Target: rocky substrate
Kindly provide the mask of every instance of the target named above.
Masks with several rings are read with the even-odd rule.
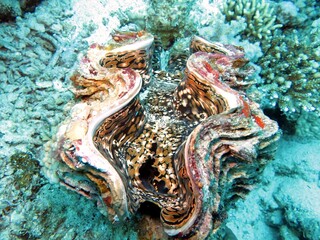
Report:
[[[25,12],[34,11],[35,7],[42,1],[40,0],[1,0],[0,3],[0,22],[3,21],[9,21],[13,20],[18,16],[22,16]]]
[[[226,232],[235,239],[283,239],[287,240],[302,239],[320,240],[320,200],[320,141],[310,141],[306,139],[296,138],[284,136],[280,143],[276,159],[270,164],[266,168],[261,178],[261,183],[256,189],[249,193],[246,199],[237,203],[234,209],[230,210],[228,214],[227,227]]]

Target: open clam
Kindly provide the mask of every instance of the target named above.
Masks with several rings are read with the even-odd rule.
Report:
[[[136,213],[143,203],[150,202],[160,209],[160,219],[166,233],[171,236],[192,239],[203,239],[218,229],[222,221],[221,217],[231,203],[246,194],[251,189],[264,165],[273,158],[279,133],[277,124],[264,115],[255,103],[249,100],[243,93],[231,88],[228,79],[236,79],[240,69],[245,63],[240,49],[217,44],[219,51],[203,52],[202,49],[215,49],[211,43],[204,41],[209,47],[193,47],[195,52],[188,59],[184,77],[180,82],[155,81],[150,83],[142,97],[140,91],[144,81],[139,72],[148,68],[153,37],[146,33],[117,33],[114,39],[117,43],[108,47],[94,46],[89,51],[88,61],[82,61],[75,83],[82,83],[82,94],[97,81],[105,82],[104,88],[90,89],[87,95],[79,95],[83,99],[74,107],[72,116],[59,131],[59,142],[60,160],[63,166],[58,171],[59,180],[68,187],[90,198],[95,199],[113,222],[129,218]],[[191,46],[198,46],[200,38],[195,38]],[[143,50],[143,65],[140,57]]]

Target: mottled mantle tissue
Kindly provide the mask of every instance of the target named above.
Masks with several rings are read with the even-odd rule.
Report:
[[[96,200],[100,209],[114,222],[128,219],[136,214],[142,203],[150,202],[160,208],[160,221],[165,232],[170,236],[188,239],[204,239],[218,230],[231,203],[249,192],[266,163],[273,159],[280,133],[277,124],[264,115],[259,106],[248,98],[243,91],[251,84],[244,79],[251,70],[247,65],[243,49],[235,46],[209,42],[200,37],[194,37],[190,45],[191,54],[184,64],[184,71],[179,71],[173,66],[174,72],[152,71],[152,61],[154,38],[149,32],[115,32],[112,40],[108,45],[102,46],[96,44],[91,46],[77,71],[72,78],[75,96],[81,100],[71,109],[70,117],[62,124],[58,133],[58,147],[55,151],[59,166],[57,174],[61,183],[87,197]],[[181,63],[184,61],[171,61],[172,65]]]

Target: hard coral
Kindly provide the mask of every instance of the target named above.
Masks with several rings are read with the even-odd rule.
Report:
[[[18,1],[10,1],[4,0],[6,1],[0,1],[0,22],[13,21],[16,17],[21,15],[21,10]]]
[[[195,29],[193,24],[188,24],[189,22],[190,12],[192,7],[196,2],[195,0],[179,1],[158,1],[150,1],[149,10],[148,8],[147,28],[149,31],[159,36],[161,41],[164,48],[169,48],[177,39],[177,38],[181,37],[187,33],[194,32]]]
[[[263,38],[267,39],[271,37],[272,31],[282,26],[279,24],[275,24],[276,17],[273,13],[274,9],[267,3],[263,0],[252,0],[254,1],[242,0],[238,1],[226,0],[223,5],[223,9],[222,10],[226,17],[226,21],[229,22],[233,20],[239,20],[244,17],[247,26],[243,32],[243,35],[247,37],[251,37],[259,39],[263,39]]]
[[[320,19],[313,22],[312,26],[301,33],[296,30],[290,30],[283,34],[275,36],[272,40],[271,44],[266,53],[260,60],[260,64],[262,68],[261,74],[263,81],[258,87],[264,100],[269,102],[261,102],[264,106],[273,108],[278,105],[281,111],[291,120],[296,120],[300,115],[302,111],[320,113],[320,75],[318,71],[320,63],[320,29],[319,27]]]

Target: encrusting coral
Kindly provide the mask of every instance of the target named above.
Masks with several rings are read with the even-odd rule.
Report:
[[[169,0],[171,1],[151,1],[148,10],[147,25],[147,29],[160,37],[164,48],[168,48],[179,37],[183,36],[187,33],[191,33],[195,31],[195,25],[189,23],[193,22],[189,20],[191,8],[195,5],[196,1],[194,0],[180,1],[182,2],[175,1]]]
[[[252,0],[254,1],[242,0],[238,1],[226,0],[224,2],[222,10],[226,17],[226,21],[229,22],[233,20],[237,20],[238,21],[242,18],[244,18],[247,25],[242,34],[247,37],[251,37],[259,39],[263,39],[264,38],[269,39],[272,35],[272,31],[282,26],[279,24],[275,24],[276,17],[273,13],[274,9],[267,3],[263,0]]]

